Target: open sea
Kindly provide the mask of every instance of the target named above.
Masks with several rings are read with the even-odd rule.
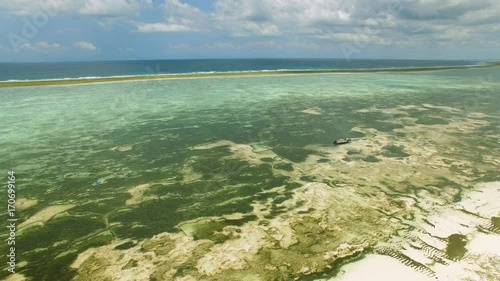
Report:
[[[397,69],[448,66],[465,66],[461,68],[431,71],[364,73],[310,73],[250,76],[230,76],[20,87],[0,87],[0,170],[3,210],[0,215],[0,280],[327,280],[331,281],[390,280],[446,281],[455,280],[500,280],[500,132],[500,67],[474,68],[466,66],[484,64],[473,61],[320,60],[249,59],[241,60],[179,60],[0,64],[0,81],[196,73],[318,69]],[[15,171],[15,197],[8,195],[8,171]],[[15,253],[15,276],[8,271],[11,251]],[[7,214],[7,202],[14,197],[15,212]],[[15,234],[6,227],[9,219],[15,219]],[[348,144],[334,145],[333,140],[351,138]],[[14,234],[15,245],[5,242]]]
[[[257,72],[283,70],[345,70],[368,69],[389,69],[450,66],[475,65],[484,64],[480,61],[468,61],[404,60],[361,60],[331,59],[194,59],[190,60],[158,60],[124,61],[73,62],[41,63],[0,63],[0,81],[35,80],[80,78],[79,79],[128,76],[140,76],[170,74],[205,73],[236,72]]]

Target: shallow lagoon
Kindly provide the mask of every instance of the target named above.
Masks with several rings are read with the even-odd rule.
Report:
[[[416,73],[320,74],[244,77],[223,77],[0,89],[0,150],[2,171],[14,169],[17,174],[18,215],[21,222],[32,219],[17,232],[18,273],[34,280],[83,280],[113,278],[118,272],[144,280],[229,280],[247,278],[254,280],[326,279],[340,274],[343,264],[374,254],[389,256],[428,277],[443,277],[442,264],[476,264],[470,271],[485,278],[497,278],[498,271],[486,269],[500,260],[498,256],[488,256],[488,262],[462,252],[458,258],[446,254],[454,251],[448,237],[459,234],[473,240],[478,229],[493,237],[498,237],[499,204],[473,203],[459,205],[485,182],[490,190],[499,181],[500,131],[500,69],[493,68]],[[437,231],[441,227],[431,219],[447,213],[462,205],[463,223],[469,227],[450,234]],[[332,140],[345,137],[354,138],[351,144],[335,147]],[[490,213],[484,214],[479,206],[488,205]]]

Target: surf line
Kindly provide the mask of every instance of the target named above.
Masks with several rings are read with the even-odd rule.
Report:
[[[8,184],[7,191],[8,195],[7,206],[7,214],[8,216],[7,221],[8,225],[6,226],[9,231],[9,235],[7,240],[8,248],[8,252],[7,256],[8,260],[7,262],[8,266],[7,270],[11,273],[15,273],[16,265],[16,250],[15,246],[16,230],[16,224],[17,220],[15,210],[16,195],[15,191],[15,187],[16,179],[14,171],[8,171]]]

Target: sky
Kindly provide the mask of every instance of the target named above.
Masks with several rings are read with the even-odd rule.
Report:
[[[165,59],[208,58],[376,58],[411,59],[500,59],[500,1],[496,0],[13,0],[0,0],[0,62]]]

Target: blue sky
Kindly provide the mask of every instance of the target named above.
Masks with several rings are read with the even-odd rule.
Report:
[[[0,0],[0,62],[33,61],[148,59],[290,57],[433,59],[500,59],[500,1],[496,0],[278,0],[20,0],[14,1]]]

